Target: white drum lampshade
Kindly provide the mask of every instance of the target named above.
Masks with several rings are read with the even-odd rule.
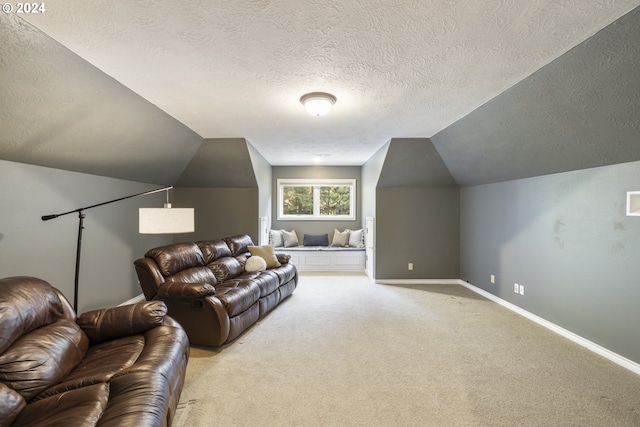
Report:
[[[194,218],[194,208],[171,208],[170,204],[165,204],[165,208],[139,208],[139,234],[166,234],[189,233],[195,231]]]

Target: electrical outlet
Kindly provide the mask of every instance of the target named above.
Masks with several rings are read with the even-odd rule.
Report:
[[[412,262],[408,263],[408,270],[411,270],[409,271],[413,270],[414,266]]]
[[[514,291],[515,293],[519,293],[520,289],[520,288],[519,284],[515,283],[514,286]]]
[[[493,284],[495,284],[495,275],[492,274],[490,277],[490,282]]]
[[[524,285],[520,285],[520,287],[519,291],[520,295],[524,295],[525,293],[525,289]]]

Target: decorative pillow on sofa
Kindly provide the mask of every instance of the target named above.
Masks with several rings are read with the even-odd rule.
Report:
[[[354,247],[361,248],[365,246],[364,243],[364,232],[363,228],[358,230],[347,230],[350,231],[349,241],[349,245],[350,247]]]
[[[245,267],[245,271],[251,273],[256,272],[263,271],[267,268],[266,261],[262,257],[255,255],[257,256],[252,256],[248,258]]]
[[[261,246],[248,246],[248,249],[251,255],[247,261],[248,264],[249,260],[255,256],[261,257],[265,261],[267,269],[274,268],[282,266],[281,265],[276,256],[273,245],[265,245]]]
[[[282,230],[282,232],[284,247],[290,247],[299,246],[299,243],[297,235],[294,229],[290,232],[286,231],[287,230]]]
[[[349,239],[350,233],[348,229],[341,232],[337,229],[335,229],[333,238],[331,246],[334,247],[344,247],[349,245]]]
[[[316,235],[312,235],[304,234],[303,239],[303,245],[306,246],[328,246],[329,244],[328,238],[328,234]]]
[[[275,247],[280,247],[284,246],[283,233],[282,235],[283,230],[270,230],[269,238],[269,242]]]

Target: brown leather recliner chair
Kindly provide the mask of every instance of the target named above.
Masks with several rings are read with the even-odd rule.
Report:
[[[76,318],[74,310],[62,294],[48,283],[38,278],[22,276],[0,279],[0,426],[47,426],[51,425],[135,427],[144,426],[171,426],[183,385],[189,353],[188,339],[180,325],[166,315],[166,306],[160,301],[143,303],[91,311]]]
[[[184,327],[192,345],[218,347],[231,341],[277,306],[280,302],[293,293],[298,281],[298,271],[285,254],[274,254],[279,264],[263,271],[245,272],[245,265],[250,254],[249,250],[253,243],[249,235],[237,235],[223,239],[173,244],[152,249],[146,252],[144,257],[133,262],[146,300],[162,300],[167,304],[169,314]]]

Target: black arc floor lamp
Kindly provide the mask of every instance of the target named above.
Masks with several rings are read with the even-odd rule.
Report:
[[[148,191],[69,211],[58,214],[48,215],[41,216],[42,221],[47,221],[62,216],[74,213],[78,213],[79,221],[76,254],[74,289],[74,299],[73,306],[76,313],[78,308],[78,299],[79,281],[80,261],[83,226],[85,216],[84,211],[93,208],[128,199],[166,191],[167,197],[167,203],[165,203],[164,208],[139,208],[139,233],[144,234],[163,234],[186,233],[195,231],[194,220],[194,208],[171,208],[169,201],[169,191],[174,187],[168,186],[158,189]]]

